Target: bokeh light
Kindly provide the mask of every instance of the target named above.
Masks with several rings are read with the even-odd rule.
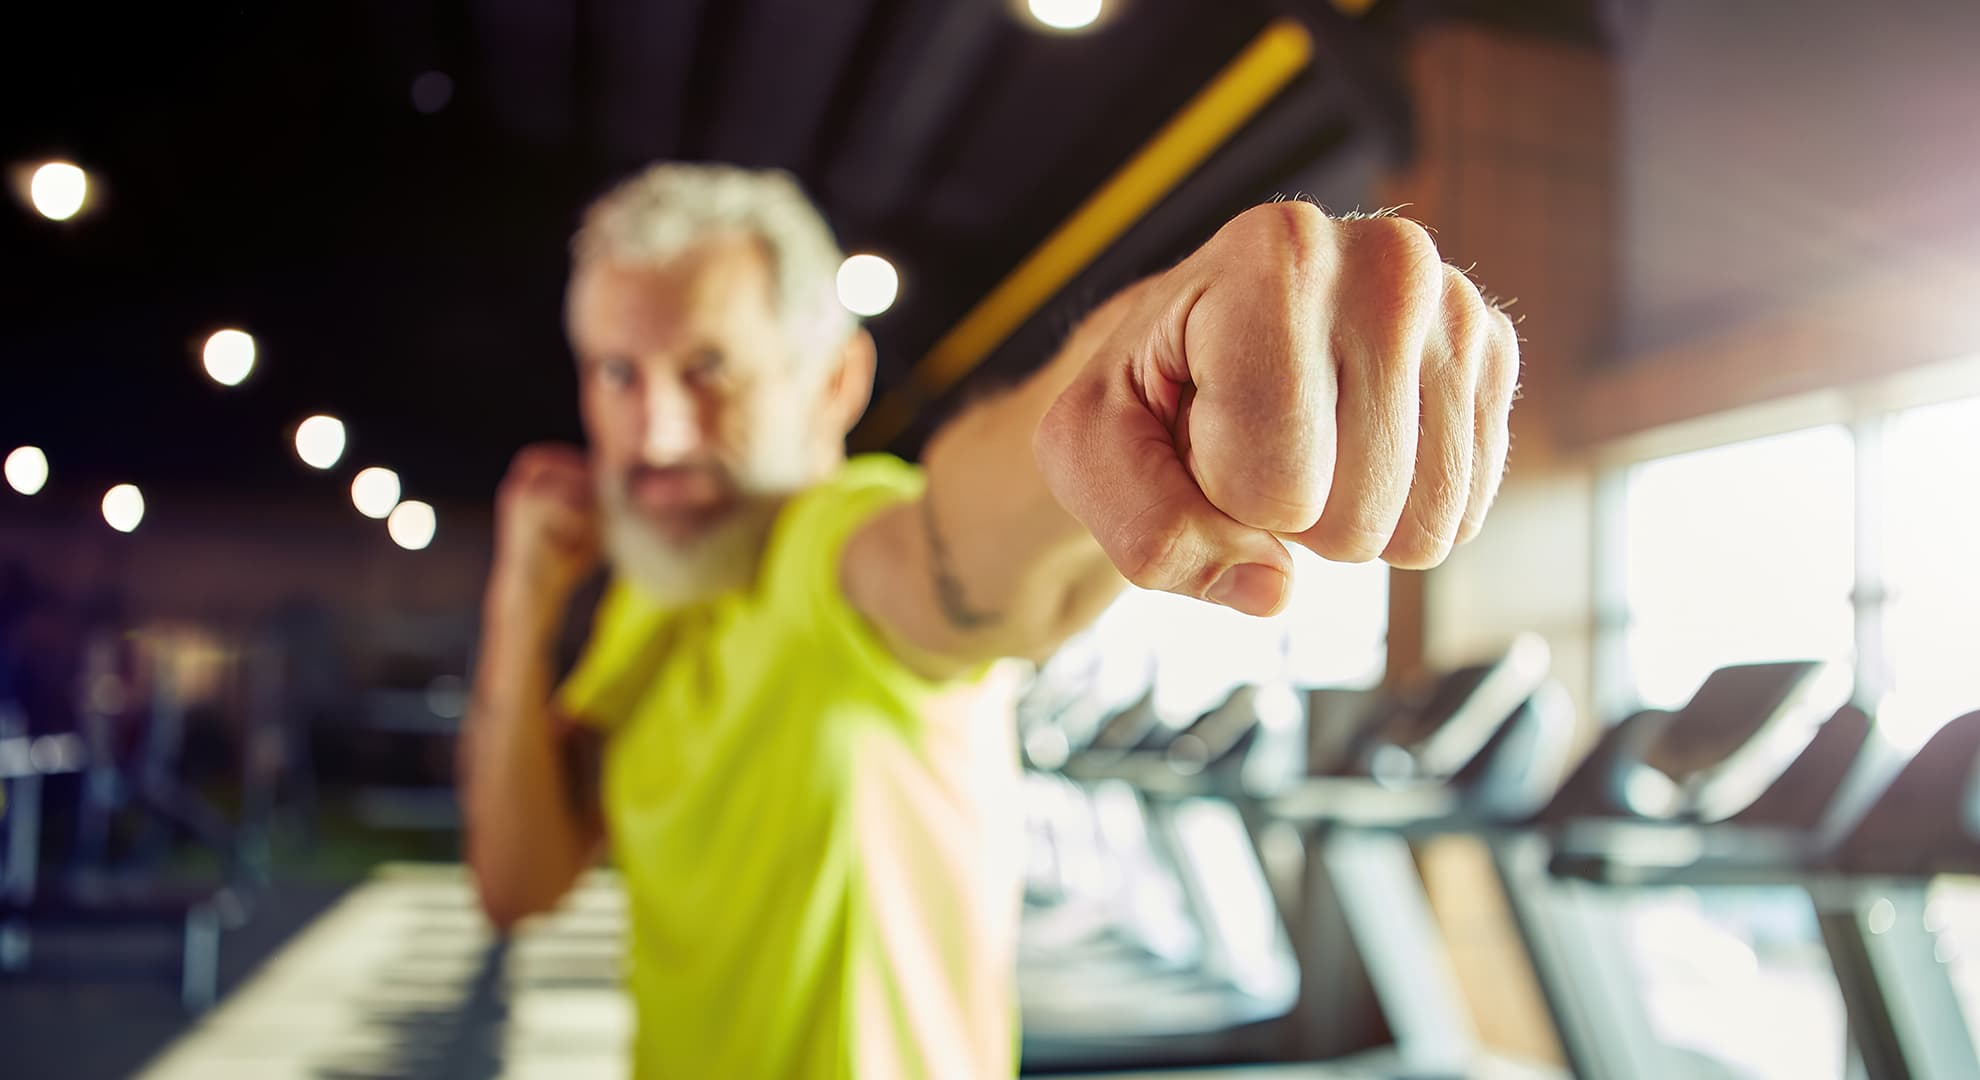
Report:
[[[439,112],[450,103],[454,93],[454,82],[446,73],[430,69],[416,77],[411,85],[410,94],[413,105],[418,112],[429,115]]]
[[[465,714],[469,698],[469,688],[462,676],[451,674],[442,674],[431,680],[425,689],[425,700],[427,707],[434,715],[445,719],[456,720],[462,718]]]
[[[430,545],[437,531],[437,518],[434,510],[429,504],[415,500],[408,500],[399,504],[390,514],[387,522],[388,532],[395,543],[408,550],[421,550]]]
[[[38,212],[50,220],[63,221],[72,218],[82,209],[88,194],[88,178],[84,170],[73,164],[61,161],[50,161],[38,167],[33,174],[29,186],[30,201]]]
[[[855,254],[845,259],[837,273],[836,284],[841,303],[856,315],[867,317],[879,315],[891,307],[898,295],[899,277],[895,267],[887,260],[874,254]]]
[[[357,510],[368,518],[386,519],[398,505],[402,491],[400,478],[392,469],[373,466],[359,471],[354,478],[351,487],[352,501]]]
[[[18,493],[25,496],[35,495],[45,486],[48,476],[48,463],[44,452],[36,446],[22,446],[11,452],[5,460],[4,473],[9,486]]]
[[[241,330],[228,328],[217,331],[208,338],[203,349],[203,361],[206,372],[217,383],[230,387],[239,385],[253,370],[256,359],[256,343],[251,335]]]
[[[135,485],[125,483],[114,486],[108,490],[102,500],[101,509],[105,522],[120,533],[130,533],[136,530],[144,517],[145,503],[141,492]]]
[[[1099,18],[1103,7],[1102,0],[1028,0],[1028,9],[1032,17],[1041,24],[1054,30],[1069,31],[1085,29],[1093,25]]]
[[[1872,934],[1881,935],[1891,930],[1896,922],[1896,910],[1894,904],[1887,898],[1880,897],[1870,907],[1865,917],[1866,927]]]
[[[298,426],[295,437],[295,445],[298,456],[307,464],[319,470],[327,470],[335,466],[342,456],[346,445],[346,432],[343,423],[333,416],[318,414],[306,419]]]

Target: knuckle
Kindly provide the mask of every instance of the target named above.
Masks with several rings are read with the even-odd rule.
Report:
[[[1444,283],[1442,301],[1442,313],[1455,355],[1461,358],[1477,357],[1481,351],[1477,346],[1497,339],[1497,331],[1492,314],[1473,282],[1455,266],[1444,264]]]
[[[1441,481],[1420,493],[1421,505],[1412,509],[1400,523],[1384,554],[1393,565],[1408,569],[1428,569],[1441,563],[1453,547],[1464,505],[1456,485]]]
[[[549,444],[533,444],[520,449],[510,463],[509,477],[527,480],[552,469],[563,467],[567,460],[564,448]]]
[[[1482,509],[1475,512],[1468,511],[1460,523],[1455,540],[1456,546],[1468,543],[1476,537],[1482,530],[1485,515]]]
[[[1080,421],[1073,415],[1075,408],[1069,392],[1061,395],[1047,410],[1033,431],[1032,446],[1034,460],[1049,480],[1056,475],[1063,463],[1073,456],[1075,431]]]
[[[1518,388],[1520,365],[1516,341],[1507,333],[1503,345],[1488,350],[1484,363],[1482,380],[1490,396],[1489,400],[1494,408],[1509,411]]]
[[[1482,531],[1498,487],[1497,478],[1500,473],[1496,471],[1481,474],[1477,488],[1468,502],[1457,528],[1456,544],[1464,544],[1473,539]]]
[[[1269,230],[1278,234],[1300,239],[1316,237],[1331,231],[1336,224],[1319,206],[1301,199],[1285,199],[1259,205],[1242,213],[1233,221],[1245,227]]]
[[[1366,509],[1324,517],[1311,533],[1311,545],[1318,554],[1331,561],[1347,563],[1367,562],[1379,556],[1388,545],[1393,530],[1388,523]]]
[[[1502,310],[1492,307],[1488,327],[1494,351],[1502,354],[1510,362],[1510,366],[1516,370],[1520,346],[1517,329],[1514,320]]]
[[[1449,463],[1434,472],[1411,498],[1416,505],[1411,518],[1424,532],[1447,536],[1464,511],[1470,487],[1469,478],[1460,463]]]
[[[1398,568],[1412,570],[1429,570],[1442,563],[1452,549],[1452,541],[1446,537],[1431,533],[1414,525],[1402,528],[1384,553],[1385,561]]]
[[[1048,407],[1033,432],[1033,454],[1042,464],[1071,462],[1079,459],[1106,407],[1109,386],[1099,369],[1087,364],[1079,370]]]
[[[1311,465],[1316,453],[1310,441],[1295,433],[1284,433],[1283,441],[1275,441],[1266,462],[1228,461],[1214,471],[1205,471],[1198,480],[1209,503],[1223,514],[1247,526],[1280,533],[1296,533],[1312,527],[1323,511],[1326,495],[1325,484],[1320,472]],[[1247,452],[1256,453],[1259,444],[1254,443]]]
[[[1243,253],[1244,263],[1256,267],[1270,267],[1293,281],[1305,278],[1331,262],[1331,254],[1338,245],[1340,224],[1318,206],[1304,200],[1288,199],[1252,207],[1232,220],[1219,234]],[[1258,259],[1262,251],[1271,257]]]
[[[1393,216],[1347,222],[1354,231],[1344,251],[1349,268],[1342,270],[1339,285],[1360,332],[1392,344],[1423,340],[1424,334],[1442,334],[1439,318],[1453,284],[1449,277],[1454,271],[1443,262],[1426,230],[1414,222]],[[1415,359],[1415,350],[1405,348],[1411,362]]]
[[[1450,302],[1455,299],[1462,299],[1466,293],[1475,298],[1478,294],[1475,285],[1464,271],[1452,263],[1441,263],[1441,269],[1446,301]]]
[[[1418,275],[1442,277],[1442,259],[1433,238],[1424,226],[1408,218],[1392,215],[1366,219],[1355,223],[1359,242],[1369,245],[1388,262],[1403,270]]]

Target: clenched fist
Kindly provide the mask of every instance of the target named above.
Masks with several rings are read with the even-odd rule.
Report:
[[[499,488],[496,503],[496,552],[491,588],[503,591],[505,600],[555,614],[601,559],[599,517],[589,461],[579,448],[557,444],[537,444],[519,452]]]
[[[1507,423],[1518,375],[1518,347],[1512,323],[1459,271],[1443,262],[1425,229],[1400,217],[1334,220],[1309,203],[1285,202],[1256,208],[1235,219],[1183,263],[1142,287],[1126,314],[1045,416],[1034,438],[1038,463],[1056,499],[1091,532],[1119,571],[1136,585],[1204,598],[1259,616],[1275,612],[1284,602],[1292,566],[1282,538],[1339,562],[1380,558],[1405,569],[1433,567],[1477,532],[1497,491],[1508,449]]]

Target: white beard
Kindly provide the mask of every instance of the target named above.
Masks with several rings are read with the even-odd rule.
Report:
[[[622,493],[609,490],[600,492],[604,546],[614,571],[652,600],[666,607],[688,606],[749,585],[754,577],[773,514],[775,505],[745,504],[709,531],[684,545],[670,541],[626,503]]]

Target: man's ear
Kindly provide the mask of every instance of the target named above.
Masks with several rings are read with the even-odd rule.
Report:
[[[855,330],[837,352],[824,388],[824,406],[837,436],[842,439],[848,435],[870,404],[876,371],[877,355],[875,343],[867,330],[862,327]]]

